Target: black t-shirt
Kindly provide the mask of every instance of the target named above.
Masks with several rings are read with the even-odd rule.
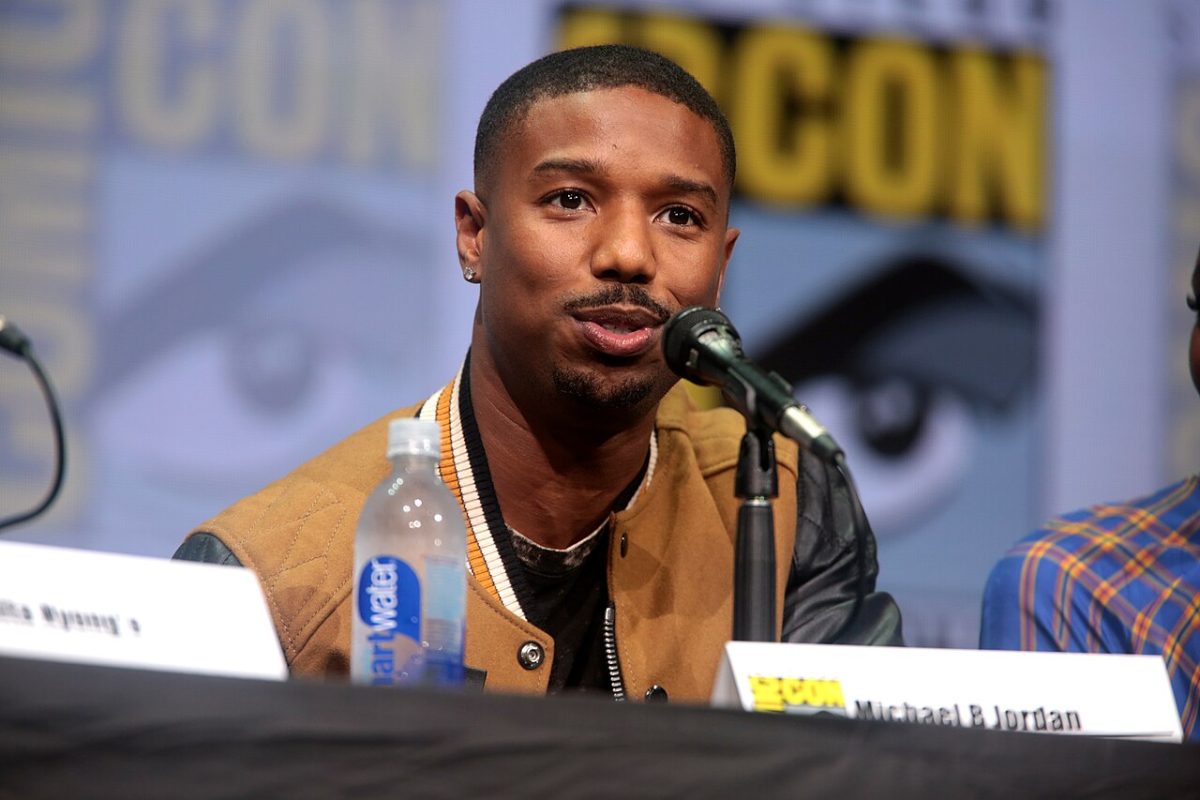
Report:
[[[513,548],[525,573],[529,602],[526,611],[529,621],[554,638],[554,655],[548,687],[550,694],[570,690],[611,692],[604,645],[604,615],[608,602],[606,563],[609,535],[606,524],[604,528],[565,551],[541,547],[517,532],[512,532]]]

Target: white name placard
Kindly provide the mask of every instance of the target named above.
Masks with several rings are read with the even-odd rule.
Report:
[[[50,660],[279,680],[287,679],[288,670],[257,578],[249,569],[0,541],[0,654]]]
[[[712,696],[712,705],[764,712],[810,714],[822,712],[852,718],[955,727],[1178,741],[1183,734],[1165,667],[1159,656],[993,651],[731,642],[726,644]]]

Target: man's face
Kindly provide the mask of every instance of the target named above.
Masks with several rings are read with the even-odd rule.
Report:
[[[483,349],[511,396],[533,400],[554,391],[594,408],[646,410],[675,382],[659,350],[661,327],[673,312],[693,304],[715,305],[737,231],[726,227],[730,191],[713,125],[678,103],[633,86],[577,93],[537,102],[506,136],[500,164],[493,165],[478,195],[460,193],[456,207],[460,259],[477,273],[482,290],[473,346]]]

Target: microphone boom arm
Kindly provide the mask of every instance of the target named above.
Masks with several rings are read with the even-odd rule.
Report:
[[[56,396],[49,378],[34,354],[30,341],[19,328],[4,316],[0,314],[0,347],[25,362],[33,372],[44,397],[50,415],[55,437],[55,472],[49,489],[41,501],[30,510],[0,519],[0,530],[31,520],[45,512],[57,497],[63,484],[66,467],[66,445],[61,414]]]

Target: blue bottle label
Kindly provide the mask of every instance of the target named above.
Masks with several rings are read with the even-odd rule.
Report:
[[[461,686],[465,677],[462,663],[465,607],[463,564],[455,559],[428,555],[425,560],[426,587],[425,606],[425,630],[423,634],[429,648],[426,654],[425,679],[429,685],[449,687]]]
[[[370,646],[370,669],[373,684],[391,684],[400,672],[407,671],[408,664],[397,664],[397,635],[406,638],[420,646],[420,605],[421,601],[420,580],[408,564],[392,556],[376,556],[366,563],[359,578],[356,603],[360,619],[370,630],[367,639]]]
[[[454,559],[442,557],[425,557],[425,569],[427,580],[426,617],[447,620],[462,620],[465,615],[465,598],[463,589],[462,564]]]

